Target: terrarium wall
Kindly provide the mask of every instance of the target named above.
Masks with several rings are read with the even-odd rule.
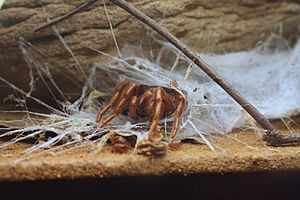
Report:
[[[106,58],[91,50],[91,47],[113,55],[117,55],[116,49],[102,0],[98,2],[86,10],[57,25],[58,30],[66,43],[77,59],[77,64],[50,27],[38,32],[34,32],[35,29],[46,22],[48,18],[52,19],[62,15],[80,5],[85,1],[59,0],[7,0],[0,12],[0,73],[2,77],[27,91],[29,79],[27,64],[21,52],[18,42],[21,36],[30,42],[44,54],[43,61],[49,63],[53,66],[51,70],[61,89],[70,94],[75,94],[81,91],[82,84],[75,85],[66,82],[64,76],[69,74],[82,82],[86,79],[78,70],[77,65],[81,66],[87,74],[94,62],[101,61]],[[232,0],[228,1],[216,0],[129,0],[137,7],[165,27],[187,45],[197,52],[224,53],[252,49],[269,37],[272,32],[285,37],[292,44],[296,41],[300,23],[300,1],[242,0]],[[144,45],[149,51],[156,48],[152,38],[161,38],[129,14],[107,1],[106,5],[109,18],[112,24],[116,38],[120,48],[127,44],[134,45]],[[34,95],[46,98],[48,95],[44,85],[40,84]],[[1,99],[12,91],[1,82]]]

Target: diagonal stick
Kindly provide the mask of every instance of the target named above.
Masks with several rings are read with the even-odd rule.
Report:
[[[34,32],[36,32],[53,25],[57,24],[74,15],[79,12],[80,12],[96,2],[97,1],[99,0],[88,0],[88,1],[81,5],[77,8],[76,8],[70,12],[62,16],[57,18],[51,22],[41,26],[34,30]]]
[[[300,134],[293,134],[283,135],[277,130],[275,128],[265,116],[260,113],[257,109],[234,88],[216,72],[203,60],[198,56],[194,54],[191,50],[178,39],[158,23],[127,2],[124,0],[108,0],[122,8],[135,17],[150,27],[157,32],[186,55],[190,59],[215,82],[227,92],[239,105],[245,109],[262,128],[266,130],[266,134],[263,139],[267,142],[268,145],[275,146],[296,146],[300,145]],[[90,0],[78,8],[60,18],[59,18],[53,22],[57,23],[75,14],[81,10],[92,4],[98,0]],[[40,30],[48,26],[53,25],[53,23],[49,23],[35,30]]]

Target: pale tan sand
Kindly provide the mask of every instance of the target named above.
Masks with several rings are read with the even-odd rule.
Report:
[[[183,144],[179,149],[175,151],[169,150],[166,156],[159,158],[151,158],[133,154],[121,154],[111,153],[111,149],[108,144],[101,152],[94,153],[87,147],[56,155],[45,154],[17,164],[14,161],[18,158],[18,153],[28,146],[28,144],[16,144],[5,149],[0,149],[0,180],[30,180],[53,179],[60,179],[64,178],[71,179],[90,177],[132,176],[149,175],[181,174],[202,173],[215,173],[260,171],[277,170],[286,169],[284,170],[300,169],[300,147],[271,148],[265,145],[261,138],[261,134],[251,131],[246,131],[242,132],[232,133],[225,136],[218,136],[211,138],[212,142],[216,148],[216,152],[212,152],[206,145]],[[11,158],[3,155],[12,154]]]

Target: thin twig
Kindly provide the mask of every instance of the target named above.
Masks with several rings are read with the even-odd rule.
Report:
[[[300,134],[293,134],[289,139],[289,135],[283,135],[277,130],[275,128],[267,118],[263,115],[247,100],[234,88],[216,72],[203,60],[195,54],[185,45],[178,39],[158,23],[127,2],[123,0],[109,0],[113,3],[117,5],[122,8],[135,17],[150,27],[157,32],[177,48],[190,59],[215,82],[221,87],[242,107],[247,111],[262,128],[266,130],[266,135],[263,139],[267,142],[268,145],[275,146],[285,146],[289,145],[296,146],[300,145]],[[54,21],[55,24],[67,18],[84,9],[88,6],[96,2],[91,0],[78,8]],[[51,23],[38,28],[35,30],[40,30],[44,28],[53,24]]]
[[[105,0],[103,0],[103,3],[106,16],[109,24],[113,39],[114,43],[115,43],[116,49],[118,53],[120,58],[122,58],[122,55],[119,48],[116,37],[114,31],[113,26],[109,17],[109,16],[106,5]]]
[[[66,14],[58,18],[57,18],[50,23],[48,23],[39,27],[38,28],[33,31],[36,32],[53,25],[57,24],[62,21],[63,21],[68,18],[80,12],[96,2],[97,1],[99,0],[88,0],[88,1],[81,5],[77,8]]]

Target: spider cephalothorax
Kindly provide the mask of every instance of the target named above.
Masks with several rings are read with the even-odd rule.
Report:
[[[119,114],[123,112],[127,113],[132,119],[137,120],[141,118],[147,118],[151,123],[148,134],[148,139],[151,141],[159,141],[163,138],[157,127],[159,121],[163,118],[170,115],[175,114],[171,136],[174,137],[179,130],[180,118],[185,107],[185,98],[179,93],[172,89],[161,87],[157,87],[145,85],[138,85],[134,83],[124,81],[117,85],[115,91],[105,107],[100,111],[97,117],[96,121],[100,123],[99,127],[103,127]],[[106,112],[113,107],[114,108],[110,115],[105,119],[102,122],[101,119]]]

